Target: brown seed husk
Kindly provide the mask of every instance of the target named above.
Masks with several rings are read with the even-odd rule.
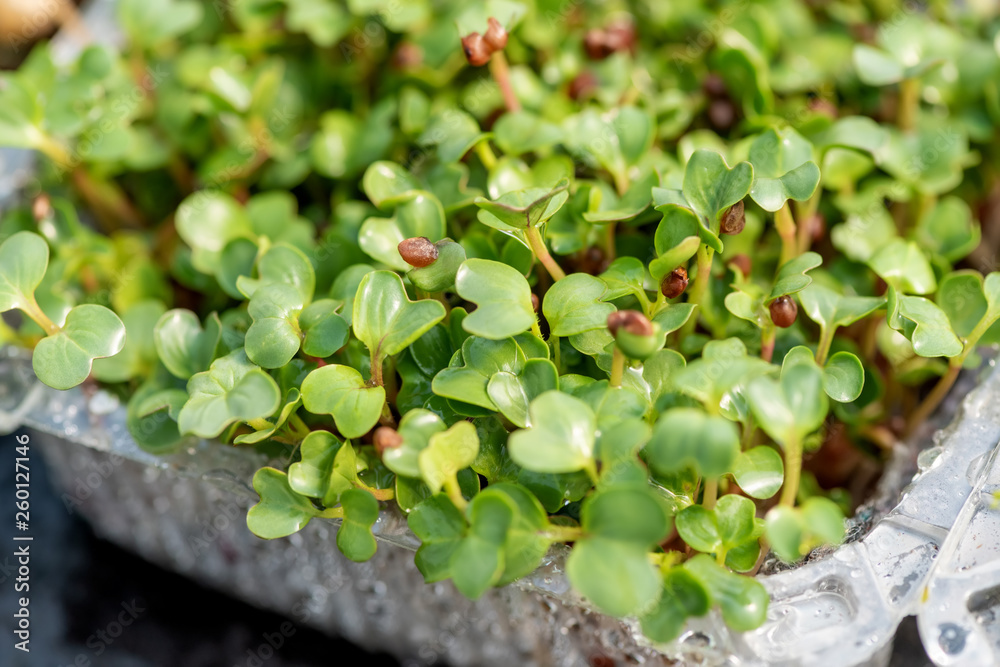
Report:
[[[652,324],[641,312],[630,310],[624,310],[611,313],[608,317],[607,322],[607,326],[612,335],[616,336],[619,331],[622,330],[637,336],[648,336],[654,333]]]
[[[688,274],[684,267],[678,267],[662,279],[660,287],[662,293],[666,298],[671,299],[678,297],[684,292],[689,283]]]
[[[439,255],[439,251],[436,245],[431,242],[425,237],[415,237],[404,240],[398,244],[397,249],[404,261],[416,268],[424,268],[434,263],[437,259]]]
[[[745,224],[745,208],[742,199],[725,211],[721,219],[720,230],[722,234],[731,235],[736,235],[743,231]]]
[[[777,326],[783,328],[790,327],[795,321],[797,317],[798,307],[795,301],[789,296],[785,295],[779,297],[770,303],[769,309],[772,322]]]

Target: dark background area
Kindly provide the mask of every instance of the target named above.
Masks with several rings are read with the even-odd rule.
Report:
[[[21,594],[14,591],[17,564],[13,556],[14,509],[14,435],[0,437],[0,617],[4,618],[0,655],[0,667],[259,667],[397,666],[401,663],[384,654],[370,654],[349,643],[298,625],[269,658],[267,649],[260,650],[267,636],[276,637],[288,619],[247,605],[160,568],[95,536],[86,522],[67,511],[48,478],[40,452],[31,452],[31,603],[31,654],[13,649],[11,618]],[[922,648],[913,618],[905,619],[895,640],[891,667],[922,667],[931,665]],[[135,620],[116,637],[111,637],[117,617],[131,607],[138,611]]]
[[[336,665],[395,666],[400,664],[385,654],[371,655],[349,643],[297,625],[271,657],[267,657],[266,636],[279,637],[286,618],[251,607],[151,564],[95,536],[87,523],[68,512],[51,486],[40,452],[32,451],[30,466],[31,501],[30,584],[31,654],[13,649],[12,613],[17,610],[17,598],[26,594],[14,592],[17,565],[14,542],[14,435],[0,436],[0,615],[3,619],[3,634],[0,643],[0,667],[85,667],[88,663],[93,667],[315,667]],[[116,617],[135,608],[136,618],[114,639]],[[265,659],[253,662],[254,653]]]

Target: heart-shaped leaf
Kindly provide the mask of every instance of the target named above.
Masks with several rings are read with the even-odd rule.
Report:
[[[241,237],[252,237],[253,233],[250,221],[243,207],[231,196],[216,190],[204,190],[191,195],[180,204],[176,213],[175,222],[178,235],[192,248],[192,263],[196,269],[209,275],[214,275],[218,264],[219,255],[228,242]]]
[[[402,281],[397,274],[387,271],[376,271],[366,274],[360,284],[354,301],[352,325],[355,334],[368,348],[373,364],[380,364],[386,357],[398,354],[437,323],[444,319],[445,313],[443,305],[435,300],[411,301],[406,294]]]
[[[606,291],[606,285],[599,279],[584,273],[577,273],[570,275],[554,284],[545,295],[543,306],[543,313],[550,326],[550,335],[563,337],[606,326],[608,315],[616,310],[615,306],[603,301]]]
[[[877,251],[868,261],[869,266],[886,282],[901,292],[920,295],[934,292],[938,287],[933,271],[927,258],[915,242],[896,239]]]
[[[883,298],[875,297],[848,296],[842,295],[823,285],[811,284],[799,293],[799,299],[807,315],[832,337],[833,333],[837,328],[850,325],[881,308],[885,302]]]
[[[401,442],[398,446],[385,450],[382,456],[384,462],[388,468],[399,475],[417,478],[421,476],[418,459],[420,452],[427,448],[432,435],[445,431],[447,427],[444,422],[437,414],[424,409],[415,409],[406,413],[399,423],[398,432]]]
[[[824,376],[820,368],[813,363],[792,363],[783,365],[780,380],[764,377],[758,377],[750,383],[747,396],[754,416],[761,428],[777,442],[783,446],[797,442],[820,426],[827,415],[828,402],[824,387]]]
[[[238,288],[245,297],[251,298],[256,290],[263,285],[279,283],[290,287],[298,291],[298,300],[304,304],[309,303],[313,298],[315,287],[315,272],[309,258],[298,248],[284,244],[275,244],[266,251],[257,263],[258,278],[238,277],[236,283]]]
[[[136,377],[144,377],[151,374],[157,362],[157,353],[153,340],[153,333],[159,318],[165,313],[165,307],[159,300],[151,299],[136,303],[126,310],[121,318],[125,328],[126,335],[124,347],[118,354],[108,358],[96,359],[93,365],[93,376],[103,382],[124,382]]]
[[[769,597],[767,591],[760,582],[753,578],[734,574],[720,566],[709,556],[701,554],[694,557],[685,563],[683,567],[695,577],[709,593],[712,603],[719,606],[727,626],[736,631],[748,631],[758,627],[765,621]]]
[[[711,341],[705,345],[701,358],[678,370],[676,374],[675,384],[683,392],[708,405],[718,406],[727,392],[734,387],[753,378],[772,370],[771,365],[759,358],[747,356],[746,346],[739,339],[731,338],[720,341]]]
[[[501,372],[506,372],[516,376],[523,370],[526,359],[524,353],[512,337],[496,341],[471,335],[462,345],[462,366],[454,365],[439,372],[433,377],[432,386],[434,394],[484,408],[494,412],[500,410],[488,393],[488,384],[493,376]]]
[[[418,569],[428,583],[444,580],[451,576],[452,569],[451,564],[453,556],[465,533],[466,523],[462,514],[444,494],[438,494],[429,498],[416,507],[407,517],[408,526],[422,542],[416,553],[415,560]]]
[[[424,237],[435,243],[444,238],[446,231],[445,214],[441,203],[431,193],[419,191],[397,205],[394,216],[390,218],[369,218],[363,223],[359,232],[358,242],[362,250],[372,258],[396,270],[405,271],[411,268],[398,252],[398,244],[408,238]]]
[[[49,247],[42,237],[32,232],[18,232],[6,239],[0,246],[0,313],[17,308],[28,308],[35,303],[34,293],[44,277],[49,257]]]
[[[741,453],[737,457],[732,470],[735,481],[746,494],[753,498],[764,499],[772,497],[781,487],[784,477],[784,466],[781,456],[775,449],[765,446],[758,446]]]
[[[681,632],[688,618],[692,616],[704,616],[708,611],[711,604],[708,592],[700,582],[685,569],[681,567],[673,567],[663,574],[663,590],[657,603],[653,609],[640,617],[641,626],[644,635],[656,642],[669,642],[676,638]]]
[[[814,252],[806,252],[784,263],[778,271],[770,293],[766,301],[769,302],[781,296],[793,294],[801,291],[811,284],[812,279],[806,272],[821,265],[822,257]]]
[[[558,373],[554,364],[546,359],[531,359],[526,361],[521,372],[517,375],[504,371],[499,371],[491,377],[487,386],[487,393],[500,412],[515,425],[523,428],[531,425],[529,406],[532,400],[547,391],[558,389]]]
[[[795,562],[814,548],[824,544],[838,544],[843,538],[845,531],[843,514],[838,506],[829,499],[821,497],[811,497],[799,508],[780,506],[771,509],[765,518],[765,531],[768,541],[777,555],[786,562]]]
[[[749,193],[754,173],[753,168],[749,162],[741,162],[730,168],[723,157],[717,152],[700,149],[693,153],[686,166],[682,190],[684,198],[699,216],[703,225],[717,234],[719,217],[726,209],[740,201]]]
[[[662,580],[657,570],[648,559],[646,549],[636,544],[598,537],[577,541],[567,559],[566,572],[574,588],[581,593],[602,611],[612,616],[621,617],[652,608],[661,594]]]
[[[587,535],[634,544],[647,549],[665,539],[669,531],[669,515],[664,503],[646,484],[634,487],[611,487],[589,496],[581,506],[581,525]]]
[[[933,207],[921,216],[914,230],[914,237],[922,248],[950,262],[955,262],[965,257],[979,245],[981,238],[980,226],[974,221],[968,204],[958,197],[948,196],[935,203]]]
[[[651,440],[644,450],[650,466],[656,471],[669,474],[690,466],[705,477],[717,477],[731,470],[739,451],[739,434],[735,424],[724,418],[709,415],[698,409],[681,407],[669,410],[661,415],[654,428]]]
[[[711,511],[700,505],[692,505],[680,511],[675,518],[678,533],[691,548],[706,553],[725,553],[752,539],[754,524],[755,504],[747,498],[733,494],[727,494],[721,498]]]
[[[455,549],[450,565],[455,586],[467,597],[477,599],[490,587],[499,581],[505,566],[504,544],[510,527],[515,520],[517,509],[515,504],[501,494],[488,494],[474,499],[468,509],[471,530]]]
[[[362,187],[371,202],[380,209],[388,210],[408,200],[420,187],[415,178],[402,166],[393,162],[383,161],[378,161],[371,164],[365,172],[362,181]]]
[[[765,210],[773,212],[779,210],[789,198],[801,202],[812,196],[820,180],[820,171],[816,164],[812,162],[813,146],[791,127],[779,130],[771,128],[759,136],[750,146],[749,158],[752,165],[754,180],[749,193],[752,199]]]
[[[286,474],[273,468],[265,467],[256,472],[253,479],[253,485],[260,497],[260,501],[248,510],[247,525],[250,531],[259,537],[266,539],[273,539],[287,536],[299,531],[319,512],[306,497],[293,491],[289,485]]]
[[[245,343],[246,352],[249,359],[263,368],[279,368],[285,366],[299,350],[302,338],[298,317],[304,305],[297,289],[282,283],[268,283],[255,290],[248,306],[248,312],[254,322],[246,332]]]
[[[469,259],[463,263],[456,277],[456,289],[462,298],[477,304],[478,308],[463,320],[462,325],[465,330],[475,335],[495,340],[500,340],[521,333],[529,328],[537,321],[532,304],[530,287],[522,274],[506,264],[485,259]]]
[[[221,339],[222,326],[217,314],[213,313],[206,319],[204,330],[195,313],[185,309],[175,309],[167,312],[160,318],[154,329],[153,336],[157,352],[163,363],[174,376],[183,379],[188,379],[193,375],[208,369],[215,357],[215,352]]]
[[[301,460],[292,464],[288,471],[288,482],[292,490],[303,495],[320,499],[324,506],[331,507],[338,502],[342,493],[352,488],[357,480],[357,458],[353,446],[343,443],[328,431],[313,431],[303,440],[300,447]]]
[[[888,322],[891,327],[902,333],[910,340],[917,355],[924,357],[935,357],[940,356],[953,357],[962,353],[963,345],[952,329],[948,317],[942,309],[926,298],[898,294],[894,288],[890,287],[887,300]]]
[[[433,493],[437,493],[448,480],[457,476],[458,472],[472,465],[478,455],[479,447],[478,435],[474,425],[467,421],[459,421],[447,430],[430,435],[427,447],[421,450],[417,457],[421,477]]]
[[[302,351],[307,355],[319,358],[329,357],[346,344],[350,334],[350,326],[347,322],[337,311],[341,306],[337,301],[330,299],[322,299],[314,302],[302,310],[298,318],[298,324],[304,335],[302,342]]]
[[[82,304],[71,309],[60,331],[41,340],[36,346],[32,356],[32,363],[36,376],[44,383],[56,389],[69,389],[82,383],[90,374],[94,360],[118,354],[124,348],[126,333],[124,324],[112,311],[102,306],[91,304]]]
[[[370,530],[378,518],[379,509],[378,502],[371,493],[360,489],[350,489],[343,492],[340,498],[340,502],[343,509],[343,521],[338,530],[336,541],[339,549],[349,559],[361,563],[371,558],[376,552],[377,544]]]
[[[370,430],[377,423],[385,401],[385,389],[380,386],[368,386],[359,372],[352,367],[340,365],[328,365],[311,372],[302,383],[303,402],[306,410],[315,414],[328,414],[332,416],[339,432],[346,438],[359,438]]]
[[[550,188],[533,188],[505,193],[494,201],[480,197],[475,200],[476,205],[481,209],[478,218],[481,222],[495,229],[507,232],[522,231],[530,227],[537,227],[555,215],[568,199],[568,179],[563,179]]]
[[[548,391],[532,401],[529,412],[533,427],[517,431],[510,435],[508,447],[512,459],[520,466],[537,472],[554,473],[566,473],[592,468],[597,420],[589,405],[578,399],[557,391]]]
[[[195,374],[188,382],[188,393],[190,397],[181,410],[178,419],[181,432],[207,438],[217,437],[229,424],[269,417],[279,408],[281,396],[279,386],[271,377],[248,359],[243,349],[239,349],[226,356],[214,361],[209,370]]]

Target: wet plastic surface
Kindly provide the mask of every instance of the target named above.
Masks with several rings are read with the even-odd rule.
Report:
[[[381,543],[374,560],[359,565],[342,558],[334,544],[336,522],[314,520],[304,531],[285,540],[263,541],[245,528],[244,511],[257,500],[248,481],[266,459],[250,450],[199,441],[171,457],[157,458],[139,450],[125,428],[123,407],[105,391],[54,391],[37,382],[22,351],[0,351],[0,430],[22,423],[57,437],[39,443],[58,481],[80,500],[79,511],[90,519],[99,533],[159,564],[258,605],[291,615],[308,610],[308,624],[405,658],[430,654],[456,665],[579,665],[599,656],[642,664],[669,664],[674,660],[703,665],[818,664],[835,665],[886,664],[899,620],[919,608],[926,585],[934,602],[940,595],[961,596],[964,585],[982,593],[967,605],[950,601],[934,606],[939,616],[921,618],[921,633],[927,641],[927,622],[940,630],[927,650],[944,664],[981,664],[978,651],[996,650],[1000,631],[994,621],[1000,600],[995,566],[998,521],[987,501],[1000,480],[993,457],[1000,431],[1000,371],[989,367],[981,384],[966,397],[952,426],[934,436],[935,446],[919,455],[920,473],[894,508],[861,538],[799,568],[761,577],[772,598],[767,621],[759,630],[741,635],[729,631],[715,614],[693,621],[679,640],[663,646],[648,647],[633,621],[618,621],[593,612],[571,590],[562,569],[565,549],[553,549],[538,572],[473,602],[462,597],[448,582],[426,586],[411,560],[417,542],[398,511],[384,510],[374,530]],[[913,455],[902,449],[882,484],[886,496]],[[860,514],[867,519],[880,513],[884,497]],[[956,658],[947,663],[933,652],[948,648]],[[974,531],[947,535],[955,522]],[[943,544],[945,558],[933,568]]]

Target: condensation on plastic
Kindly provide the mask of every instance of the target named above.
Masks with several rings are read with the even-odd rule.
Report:
[[[929,651],[944,664],[989,664],[1000,631],[995,618],[1000,592],[1000,515],[992,510],[992,491],[1000,487],[1000,472],[993,461],[1000,432],[1000,372],[989,363],[981,383],[965,398],[952,425],[934,436],[934,446],[919,455],[919,473],[891,511],[882,510],[914,456],[901,447],[884,478],[880,499],[853,518],[850,532],[860,539],[815,557],[803,566],[760,578],[772,598],[764,626],[743,635],[729,631],[716,613],[692,621],[677,642],[650,647],[633,620],[619,621],[594,612],[572,591],[564,573],[566,548],[553,548],[538,571],[508,587],[491,591],[477,601],[468,601],[447,582],[425,585],[411,558],[418,543],[398,511],[384,509],[373,530],[381,545],[371,562],[357,564],[344,559],[334,545],[336,522],[317,520],[288,539],[265,541],[252,536],[244,525],[245,510],[257,500],[249,481],[267,459],[253,450],[193,440],[177,453],[159,458],[140,450],[126,430],[124,407],[104,390],[58,392],[38,383],[22,350],[0,350],[0,432],[23,424],[54,437],[35,439],[70,503],[93,523],[99,533],[157,563],[241,598],[368,647],[391,652],[415,664],[494,665],[580,665],[601,656],[631,664],[764,665],[885,665],[898,621],[919,609]],[[935,558],[944,544],[944,556],[934,570]],[[919,605],[925,586],[930,592],[926,604]]]

